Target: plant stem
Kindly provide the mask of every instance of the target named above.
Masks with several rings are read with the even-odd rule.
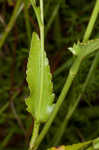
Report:
[[[60,6],[60,1],[56,6],[52,14],[46,27],[45,34],[45,38],[46,38],[48,31],[53,22],[53,20],[54,20],[56,16]]]
[[[39,125],[40,125],[35,119],[34,123],[33,132],[30,143],[29,148],[29,150],[33,150],[34,148],[35,142],[37,138],[39,131]]]
[[[6,28],[4,33],[3,34],[3,35],[0,41],[0,49],[1,49],[6,39],[14,24],[17,17],[17,12],[21,3],[21,0],[17,0],[17,2],[14,10],[9,23]]]
[[[13,134],[14,136],[15,130],[14,128],[11,128],[9,134],[8,132],[8,136],[7,134],[6,136],[2,142],[2,144],[0,144],[0,150],[4,150],[9,142],[12,138]]]
[[[28,41],[29,46],[30,45],[31,37],[31,28],[29,20],[29,17],[28,6],[26,6],[26,1],[24,0],[24,11],[25,21],[27,33]]]
[[[40,0],[40,7],[41,19],[40,32],[41,46],[42,52],[42,56],[44,52],[44,20],[43,7],[43,0]]]
[[[43,7],[43,0],[40,0],[40,8],[41,18],[42,24],[44,24],[44,20]]]
[[[6,110],[9,105],[9,102],[7,102],[4,106],[0,108],[0,115]]]
[[[99,9],[99,0],[97,0],[94,8],[92,13],[90,21],[87,28],[84,36],[83,41],[87,41],[89,38],[91,34],[96,20],[98,15]]]
[[[40,32],[41,48],[41,75],[40,79],[41,77],[40,82],[41,80],[40,85],[40,100],[38,108],[39,112],[40,115],[40,110],[41,106],[43,89],[44,75],[44,70],[43,72],[44,68],[44,22],[43,9],[43,0],[40,0],[40,11],[41,19]]]

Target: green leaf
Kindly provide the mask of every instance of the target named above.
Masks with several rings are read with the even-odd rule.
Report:
[[[99,39],[94,39],[96,40],[89,40],[89,41],[85,43],[86,42],[82,43],[78,42],[78,43],[73,45],[73,48],[69,48],[69,49],[74,55],[79,56],[77,55],[82,55],[82,57],[85,57],[93,52],[98,49],[99,49]]]
[[[33,33],[31,44],[30,52],[28,60],[26,75],[27,73],[27,80],[30,91],[30,95],[26,100],[27,109],[33,116],[37,121],[41,122],[45,122],[48,118],[53,109],[54,105],[53,103],[52,105],[54,98],[54,94],[52,92],[53,86],[51,80],[51,75],[48,60],[46,56],[46,54],[44,50],[43,52],[43,56],[42,53],[41,46],[41,42],[37,34],[35,33]],[[43,77],[42,79],[42,75],[43,73]]]
[[[47,150],[99,150],[99,138],[92,140],[89,141],[76,144],[65,146],[63,145],[57,148],[55,147],[50,148]]]
[[[96,138],[96,139],[85,142],[75,144],[71,145],[64,146],[64,145],[57,147],[59,148],[54,147],[47,149],[50,150],[99,150],[99,138]]]

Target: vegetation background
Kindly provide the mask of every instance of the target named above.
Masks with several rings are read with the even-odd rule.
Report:
[[[21,0],[0,0],[0,150],[27,150],[28,145],[30,136],[31,136],[33,124],[33,119],[30,114],[26,111],[25,98],[28,96],[29,92],[26,81],[26,68],[27,60],[29,52],[31,37],[33,31],[39,32],[36,18],[32,8],[29,3],[25,0],[21,2]],[[82,41],[84,33],[90,18],[95,2],[94,0],[53,0],[44,0],[45,29],[45,46],[48,58],[50,63],[52,75],[53,75],[54,92],[57,98],[60,93],[65,81],[68,74],[69,69],[72,63],[72,54],[68,51],[68,47],[70,47],[75,43],[73,42]],[[89,69],[90,68],[95,55],[94,53],[83,61],[79,71],[69,91],[69,93],[61,108],[50,129],[43,142],[40,146],[41,150],[50,146],[57,145],[65,144],[66,145],[88,140],[95,138],[99,136],[99,70],[99,60],[95,69],[91,79],[86,88],[84,93],[81,97],[78,106],[69,119],[69,123],[65,125],[64,133],[60,140],[60,141],[55,140],[55,135],[57,135],[57,129],[59,129],[65,118],[65,116],[69,111],[73,109],[73,106],[80,92],[81,92],[82,86],[87,76]],[[98,17],[92,33],[91,39],[99,38],[99,17]]]

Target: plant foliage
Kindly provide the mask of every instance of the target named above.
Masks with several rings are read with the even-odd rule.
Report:
[[[44,58],[42,58],[42,54],[41,45],[40,45],[41,43],[39,38],[37,34],[34,31],[32,38],[30,52],[28,60],[27,69],[27,81],[29,86],[30,92],[30,96],[27,98],[26,103],[28,107],[27,109],[38,122],[45,122],[48,118],[53,109],[53,106],[55,105],[52,104],[54,99],[54,93],[53,95],[52,90],[53,86],[51,80],[51,75],[48,60],[46,56],[45,50],[44,53]],[[44,80],[42,81],[41,75],[43,71],[43,76]],[[43,69],[41,69],[41,67],[43,64]],[[42,65],[42,60],[40,59],[43,59],[43,63]]]

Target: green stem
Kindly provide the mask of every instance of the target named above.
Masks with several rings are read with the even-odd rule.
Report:
[[[43,93],[42,95],[43,91],[43,87],[44,77],[44,70],[43,72],[44,66],[44,22],[43,9],[43,0],[40,0],[40,11],[41,19],[40,32],[41,48],[41,75],[40,79],[41,77],[40,82],[41,80],[40,85],[40,100],[38,108],[39,109],[39,113],[40,115],[40,110],[42,101],[42,97]]]
[[[46,38],[48,31],[53,22],[53,20],[54,20],[56,16],[60,6],[60,2],[59,1],[55,8],[52,14],[46,27],[45,34],[45,38]]]
[[[44,24],[44,20],[43,7],[43,0],[40,0],[40,8],[41,18],[42,24]]]
[[[31,139],[29,147],[29,150],[33,150],[34,148],[35,142],[37,138],[39,131],[39,125],[40,125],[35,119],[34,124],[33,133]]]
[[[67,80],[61,93],[59,97],[55,107],[52,113],[50,118],[44,127],[35,143],[35,148],[33,149],[37,149],[37,148],[43,139],[52,123],[56,115],[57,114],[60,107],[63,101],[66,96],[71,85],[73,80],[77,73],[82,59],[82,57],[77,57],[75,61],[70,70]]]
[[[2,142],[2,144],[0,146],[0,150],[4,150],[9,142],[12,138],[12,137],[14,134],[15,133],[15,129],[13,128],[11,128],[11,129],[8,134],[7,136],[6,134],[6,136]]]
[[[4,106],[0,108],[0,115],[8,108],[9,104],[9,102],[7,102]]]
[[[24,7],[24,11],[25,21],[27,33],[28,41],[29,46],[30,45],[31,37],[31,28],[29,20],[29,17],[28,6],[26,6],[26,0],[24,0],[24,5],[25,3]]]
[[[52,24],[59,10],[61,2],[63,1],[61,0],[59,0],[56,6],[55,7],[53,12],[51,16],[45,29],[45,39],[46,37],[48,32],[50,27],[51,27]]]
[[[17,12],[21,3],[22,0],[17,0],[17,2],[14,10],[9,23],[6,28],[4,33],[3,34],[3,35],[0,41],[0,49],[1,49],[9,33],[14,25],[15,22],[17,17]]]
[[[99,0],[97,0],[93,11],[91,17],[91,18],[86,31],[84,36],[83,41],[87,41],[89,38],[91,34],[96,20],[98,15],[99,9]]]
[[[43,7],[43,0],[40,0],[40,7],[41,19],[40,32],[41,46],[42,52],[42,56],[44,52],[44,20]],[[42,60],[43,60],[43,59],[42,58]]]

